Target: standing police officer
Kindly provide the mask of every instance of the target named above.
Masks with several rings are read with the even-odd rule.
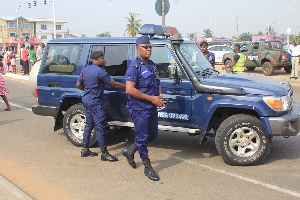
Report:
[[[77,81],[76,85],[79,89],[84,90],[84,94],[82,98],[83,105],[85,109],[86,119],[86,124],[85,129],[83,135],[83,147],[81,153],[81,157],[94,156],[98,156],[98,154],[90,151],[89,146],[90,136],[93,129],[96,125],[96,136],[102,153],[101,158],[102,161],[118,161],[118,159],[110,154],[107,150],[104,133],[105,131],[105,122],[106,114],[104,110],[104,106],[102,101],[105,84],[107,84],[112,87],[120,89],[125,89],[125,85],[121,83],[115,81],[109,76],[104,68],[106,61],[102,51],[96,51],[91,54],[91,58],[93,59],[93,64],[82,69],[81,73]]]
[[[222,67],[223,71],[224,69],[228,72],[237,73],[243,73],[244,71],[244,66],[245,58],[243,54],[241,53],[240,52],[240,47],[239,45],[235,45],[233,51],[234,52],[235,52],[234,58],[233,62],[232,62],[227,66]]]
[[[147,144],[155,139],[158,133],[158,118],[157,107],[163,107],[162,96],[160,93],[160,83],[158,79],[156,79],[156,67],[153,61],[149,59],[152,52],[152,48],[150,44],[149,37],[144,35],[136,39],[136,48],[138,56],[135,60],[132,61],[126,73],[126,92],[128,95],[128,101],[127,106],[133,121],[136,133],[135,142],[130,147],[126,148],[122,151],[122,155],[126,157],[131,167],[136,168],[136,165],[134,161],[134,153],[138,151],[145,167],[144,172],[147,177],[152,180],[158,181],[159,177],[152,167],[148,155]]]
[[[203,54],[206,58],[213,68],[215,68],[215,54],[211,52],[210,52],[206,49],[208,49],[208,43],[206,41],[202,41],[200,44],[200,50],[201,50]]]

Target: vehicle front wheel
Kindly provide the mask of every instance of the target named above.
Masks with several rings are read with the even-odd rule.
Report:
[[[269,138],[264,132],[264,128],[260,120],[253,116],[242,114],[239,114],[231,116],[222,122],[216,133],[215,141],[216,147],[224,162],[230,165],[241,166],[256,165],[263,161],[269,153],[271,146],[271,142]]]
[[[271,62],[265,62],[262,66],[263,74],[266,76],[271,76],[272,75],[274,71],[274,67],[272,66]]]
[[[229,60],[226,60],[224,64],[225,66],[229,66],[232,62],[232,61],[228,59]],[[226,68],[226,72],[229,72],[227,73],[232,72],[232,69],[230,68]]]
[[[247,67],[246,66],[247,70],[251,71],[255,70],[256,67]]]
[[[285,69],[286,73],[291,73],[292,66],[290,65],[288,66],[284,66],[284,71]]]
[[[64,116],[63,124],[63,128],[67,138],[73,145],[80,147],[83,145],[83,134],[86,122],[85,110],[82,104],[75,104],[68,109]],[[93,146],[96,142],[97,141],[96,136],[95,129],[94,129],[91,134],[90,139],[89,146]]]

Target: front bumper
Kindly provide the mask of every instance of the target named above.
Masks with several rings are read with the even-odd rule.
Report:
[[[288,114],[278,117],[271,117],[269,118],[270,126],[272,131],[272,135],[275,136],[294,136],[298,134],[300,130],[300,103],[294,102],[293,103],[292,108]]]
[[[59,108],[55,107],[45,106],[36,105],[32,106],[32,112],[37,115],[47,116],[51,116],[55,118],[56,118],[59,110]]]

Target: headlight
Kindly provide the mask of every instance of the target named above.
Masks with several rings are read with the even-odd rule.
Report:
[[[286,111],[290,109],[291,104],[293,100],[293,98],[288,96],[277,97],[273,96],[267,96],[263,97],[264,102],[270,107],[274,110],[277,111]]]

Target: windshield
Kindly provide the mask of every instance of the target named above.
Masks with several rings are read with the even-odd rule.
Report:
[[[201,51],[199,47],[195,44],[187,44],[183,43],[180,47],[180,50],[187,61],[192,68],[194,72],[200,72],[210,68],[212,68],[210,64]]]

